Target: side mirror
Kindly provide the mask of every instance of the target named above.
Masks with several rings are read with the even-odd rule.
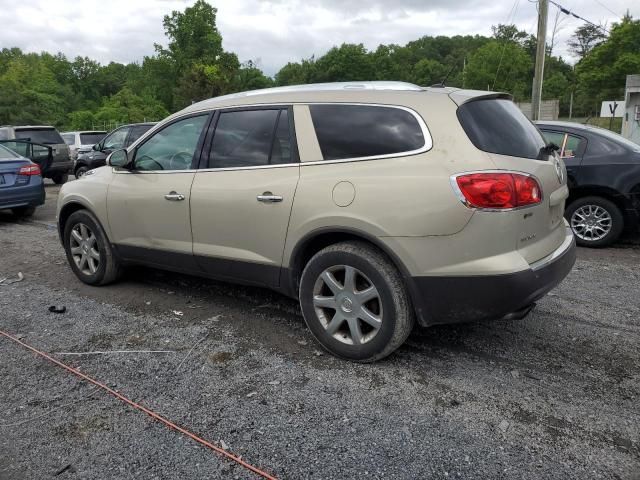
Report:
[[[114,151],[107,156],[106,161],[107,165],[114,167],[122,168],[126,167],[129,163],[128,154],[126,149],[120,149]]]

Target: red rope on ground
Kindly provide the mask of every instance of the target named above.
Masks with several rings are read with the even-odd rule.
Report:
[[[130,406],[145,413],[166,426],[181,433],[195,441],[237,463],[259,476],[268,480],[277,480],[276,478],[254,466],[244,461],[239,457],[209,442],[181,427],[149,409],[131,400],[114,390],[74,368],[67,365],[23,342],[17,338],[1,330],[0,334],[13,341],[62,368],[87,381],[99,387]]]

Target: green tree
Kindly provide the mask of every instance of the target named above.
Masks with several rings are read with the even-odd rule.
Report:
[[[569,50],[581,58],[585,57],[592,49],[607,37],[601,28],[592,24],[584,24],[576,29],[576,30],[568,42]]]
[[[622,98],[627,74],[640,72],[640,22],[627,16],[620,23],[612,25],[608,39],[591,50],[585,56],[576,66],[579,93],[591,103],[598,105],[603,100],[613,100]]]
[[[530,74],[532,67],[532,61],[523,47],[513,41],[503,42],[491,40],[471,55],[468,61],[466,75],[468,88],[496,90],[510,93],[518,100],[529,99],[531,90]]]

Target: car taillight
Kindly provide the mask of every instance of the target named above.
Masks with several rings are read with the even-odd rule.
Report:
[[[41,175],[41,171],[39,166],[36,164],[29,164],[31,165],[26,165],[20,168],[18,172],[18,175],[24,176],[28,176]]]
[[[541,187],[536,179],[524,174],[508,172],[488,172],[484,173],[474,173],[458,175],[455,180],[457,186],[464,198],[465,204],[471,207],[489,209],[508,209],[537,204],[542,201]]]

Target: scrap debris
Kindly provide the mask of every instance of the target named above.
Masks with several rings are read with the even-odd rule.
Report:
[[[18,272],[17,277],[15,278],[11,278],[5,277],[0,280],[0,286],[7,286],[24,280],[24,276],[22,272]]]

